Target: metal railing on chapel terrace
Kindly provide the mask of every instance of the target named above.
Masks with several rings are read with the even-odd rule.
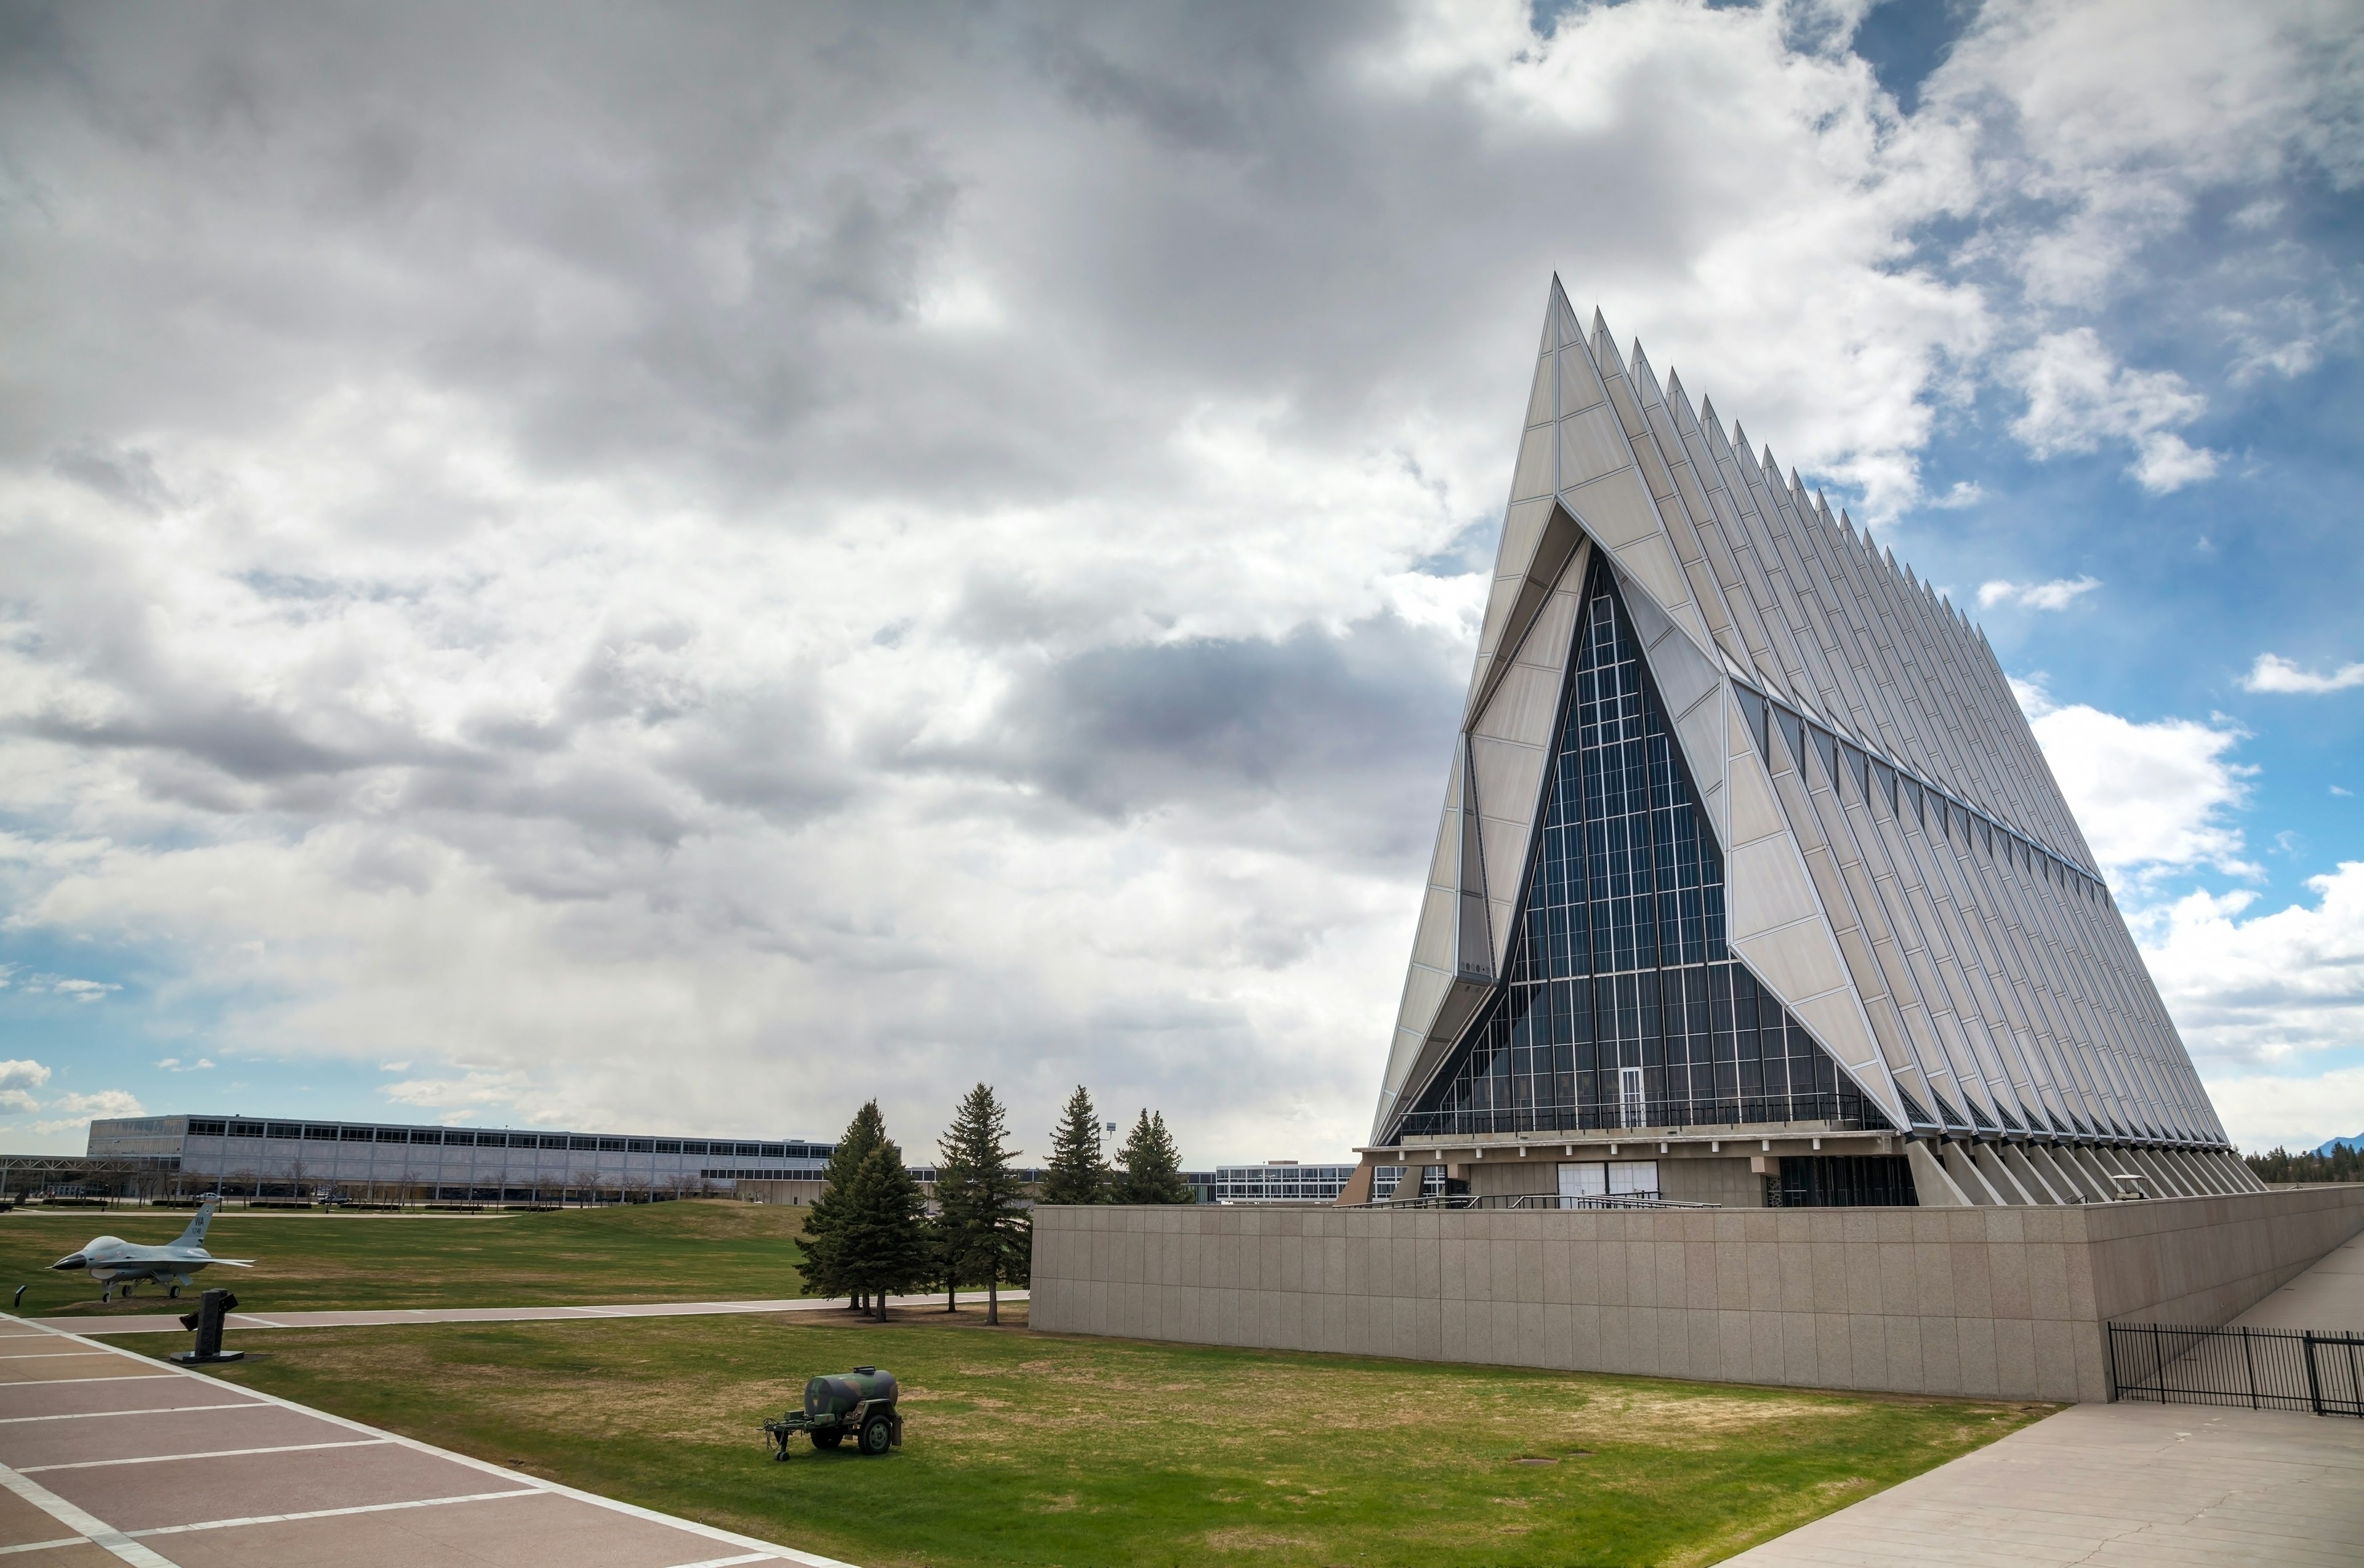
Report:
[[[2314,1415],[2364,1417],[2364,1336],[2306,1330],[2113,1324],[2108,1327],[2112,1399],[2309,1411]]]
[[[1342,1207],[1399,1209],[1710,1209],[1723,1207],[1712,1203],[1665,1199],[1655,1192],[1634,1192],[1610,1195],[1573,1195],[1554,1193],[1501,1195],[1451,1194],[1375,1201]]]

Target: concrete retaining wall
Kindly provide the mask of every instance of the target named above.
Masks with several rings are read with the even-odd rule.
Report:
[[[1680,1211],[1263,1209],[1246,1207],[1044,1207],[1035,1210],[1031,1322],[1047,1331],[1769,1384],[2058,1400],[2106,1397],[2102,1324],[2111,1320],[2215,1323],[2230,1319],[2364,1227],[2364,1184],[2202,1198],[2043,1208]]]

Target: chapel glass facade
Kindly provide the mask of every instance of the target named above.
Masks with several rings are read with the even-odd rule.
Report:
[[[1452,1061],[1403,1120],[1400,1140],[1585,1129],[1813,1122],[1845,1129],[1884,1128],[1888,1123],[1805,1030],[1726,949],[1723,867],[1609,573],[1597,564],[1589,582],[1544,814],[1503,981],[1470,1026]]]

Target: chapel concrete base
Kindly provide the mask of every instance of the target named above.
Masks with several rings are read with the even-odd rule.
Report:
[[[2227,1322],[2364,1229],[2364,1184],[2223,1196],[2009,1209],[1560,1210],[1261,1209],[1251,1207],[1041,1207],[1034,1211],[1031,1325],[1042,1331],[1777,1385],[2068,1402],[2108,1397],[2103,1325],[2113,1320],[2213,1325]]]

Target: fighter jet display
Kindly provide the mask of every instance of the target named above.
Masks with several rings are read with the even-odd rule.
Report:
[[[118,1284],[127,1297],[143,1279],[166,1284],[168,1296],[177,1297],[199,1271],[215,1264],[241,1268],[252,1266],[252,1260],[214,1258],[202,1244],[216,1205],[204,1204],[178,1240],[162,1246],[131,1244],[117,1237],[101,1235],[78,1251],[50,1265],[54,1271],[85,1270],[103,1285],[102,1301],[111,1300]]]

